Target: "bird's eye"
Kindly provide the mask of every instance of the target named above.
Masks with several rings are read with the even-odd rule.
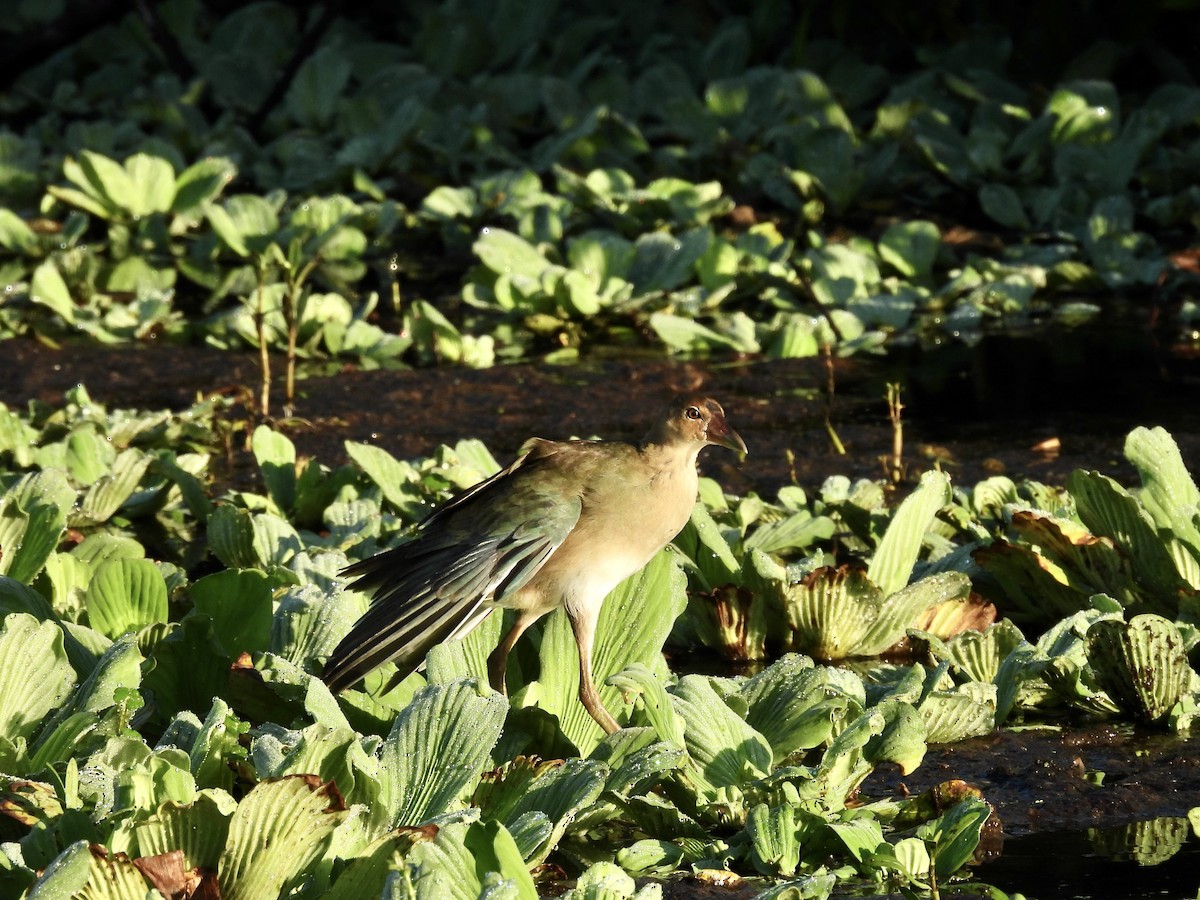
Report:
[[[694,406],[689,406],[685,412],[685,416],[690,419],[697,420],[701,419],[702,417],[700,410]]]

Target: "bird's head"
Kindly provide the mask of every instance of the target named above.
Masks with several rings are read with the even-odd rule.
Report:
[[[743,454],[748,452],[743,439],[727,424],[722,406],[714,400],[701,395],[687,394],[677,396],[665,409],[649,435],[650,443],[669,443],[684,442],[701,446],[710,444],[724,447]]]

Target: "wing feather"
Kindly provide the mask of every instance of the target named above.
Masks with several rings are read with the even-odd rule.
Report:
[[[342,690],[385,661],[395,661],[402,677],[420,666],[429,648],[452,637],[461,637],[531,580],[567,537],[579,519],[582,491],[558,460],[554,444],[542,442],[514,464],[435,510],[418,528],[412,541],[350,566],[342,573],[354,577],[348,587],[373,593],[371,607],[336,648],[325,666],[324,679],[333,691]]]

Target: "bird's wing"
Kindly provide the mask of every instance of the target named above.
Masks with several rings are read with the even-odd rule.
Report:
[[[539,441],[516,463],[434,511],[419,527],[413,541],[348,567],[344,573],[356,577],[349,587],[374,593],[371,607],[334,651],[326,665],[324,679],[335,692],[385,662],[394,660],[401,670],[415,671],[431,647],[452,635],[460,637],[486,616],[485,599],[501,603],[530,580],[572,531],[580,515],[582,490],[578,474],[558,450],[562,445]]]

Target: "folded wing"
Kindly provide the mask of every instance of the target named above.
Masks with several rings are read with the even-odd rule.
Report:
[[[461,637],[531,579],[566,538],[579,519],[582,491],[556,462],[555,444],[540,443],[513,465],[437,509],[418,528],[416,536],[406,544],[348,567],[343,574],[356,577],[349,587],[374,593],[370,608],[336,648],[325,666],[324,679],[334,692],[349,686],[375,667],[394,660],[402,677],[419,667],[430,647],[453,637]]]

